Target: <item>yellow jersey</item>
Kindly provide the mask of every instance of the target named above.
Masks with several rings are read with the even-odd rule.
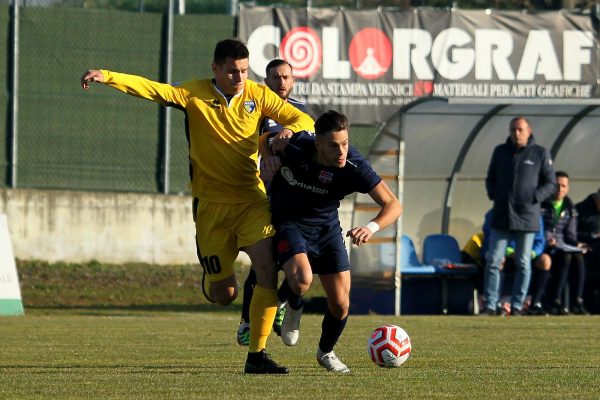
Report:
[[[192,195],[200,200],[224,203],[241,203],[257,201],[266,197],[264,186],[258,171],[258,143],[260,123],[265,116],[272,119],[294,132],[303,130],[314,131],[314,122],[311,117],[284,101],[266,86],[247,79],[243,91],[228,100],[216,87],[211,79],[195,80],[172,84],[159,83],[139,76],[101,70],[104,77],[104,83],[125,93],[181,109],[185,114],[191,169]]]
[[[481,250],[483,245],[484,237],[484,232],[479,232],[479,233],[472,235],[468,242],[465,245],[462,251],[466,253],[479,265],[481,264]]]

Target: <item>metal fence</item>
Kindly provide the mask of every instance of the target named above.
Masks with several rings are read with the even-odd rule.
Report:
[[[211,76],[212,52],[217,41],[235,34],[235,17],[226,14],[190,15],[174,15],[170,19],[167,13],[142,13],[114,10],[71,7],[14,7],[0,4],[0,25],[9,29],[0,29],[0,45],[6,49],[0,52],[0,75],[6,81],[0,95],[0,187],[105,191],[189,193],[188,144],[185,135],[183,113],[173,109],[170,116],[160,105],[127,96],[111,88],[94,84],[86,94],[79,86],[79,77],[87,68],[103,68],[140,75],[159,81],[180,81]],[[363,151],[367,150],[378,127],[373,126],[355,126],[351,132],[353,143]]]
[[[0,26],[10,26],[11,30],[0,30],[0,40],[6,47],[7,61],[0,63],[0,74],[6,78],[6,90],[0,92],[0,106],[6,122],[0,124],[3,140],[0,141],[1,186],[5,187],[185,193],[188,189],[188,147],[184,132],[183,115],[175,111],[169,124],[163,108],[153,103],[131,98],[113,89],[97,85],[86,94],[79,86],[79,78],[86,68],[105,68],[142,75],[158,81],[166,81],[166,52],[172,50],[172,79],[179,80],[209,76],[214,42],[234,33],[234,19],[227,15],[211,15],[177,16],[173,18],[173,44],[170,50],[167,45],[168,19],[164,14],[141,14],[117,11],[60,8],[20,7],[18,18],[18,36],[13,39],[14,24],[12,7],[0,6]],[[13,119],[12,99],[19,106]],[[174,134],[166,139],[167,124]]]

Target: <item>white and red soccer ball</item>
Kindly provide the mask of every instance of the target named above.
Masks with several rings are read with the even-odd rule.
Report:
[[[411,342],[407,333],[401,328],[395,325],[384,325],[374,330],[368,341],[368,352],[371,359],[375,364],[381,367],[391,368],[400,366],[409,358],[411,351]]]

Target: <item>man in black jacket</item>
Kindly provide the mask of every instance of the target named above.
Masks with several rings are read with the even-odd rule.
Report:
[[[540,208],[541,202],[554,193],[556,187],[555,176],[549,151],[535,142],[530,125],[526,118],[519,116],[511,120],[509,128],[510,135],[506,142],[495,148],[487,171],[486,188],[489,199],[493,201],[493,217],[491,223],[491,232],[484,276],[485,314],[490,315],[495,314],[499,297],[499,267],[504,256],[508,241],[513,237],[516,243],[515,252],[515,261],[516,271],[511,300],[511,314],[519,315],[528,289],[531,275],[531,251],[535,232],[539,230]]]
[[[583,301],[583,295],[585,279],[585,266],[583,254],[587,249],[587,245],[578,241],[577,234],[577,212],[573,203],[568,195],[570,186],[568,173],[562,171],[556,171],[557,191],[552,197],[542,202],[541,207],[544,224],[546,247],[538,259],[534,263],[531,292],[533,298],[527,314],[534,315],[546,315],[541,303],[550,273],[551,266],[554,283],[551,293],[552,303],[550,312],[555,315],[567,315],[568,311],[562,301],[564,288],[567,284],[570,269],[574,269],[573,273],[574,281],[571,287],[575,289],[575,301],[571,309],[574,314],[587,314]]]
[[[597,269],[600,268],[600,188],[598,191],[589,195],[586,199],[576,205],[578,213],[578,236],[579,240],[587,244],[591,250],[586,256],[586,261],[589,267]]]

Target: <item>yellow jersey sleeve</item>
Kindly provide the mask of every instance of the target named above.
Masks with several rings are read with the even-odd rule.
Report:
[[[192,187],[192,195],[203,201],[227,203],[243,203],[257,201],[266,198],[264,186],[258,171],[258,141],[260,124],[264,117],[269,117],[295,132],[302,130],[314,131],[314,122],[309,116],[282,100],[265,86],[247,79],[243,92],[227,98],[216,88],[212,79],[192,80],[173,85],[160,83],[138,76],[102,70],[106,84],[127,94],[154,101],[166,106],[174,106],[183,111],[186,119],[186,134],[189,144],[190,176]]]
[[[276,93],[265,87],[264,103],[263,106],[264,110],[263,113],[270,118],[293,132],[305,131],[314,132],[314,122],[311,117],[306,114],[287,102],[282,100]]]
[[[104,77],[104,84],[110,86],[127,94],[161,103],[166,106],[173,105],[184,107],[187,103],[189,95],[189,91],[181,87],[177,87],[170,84],[156,82],[140,76],[133,75],[104,70],[100,70]]]

